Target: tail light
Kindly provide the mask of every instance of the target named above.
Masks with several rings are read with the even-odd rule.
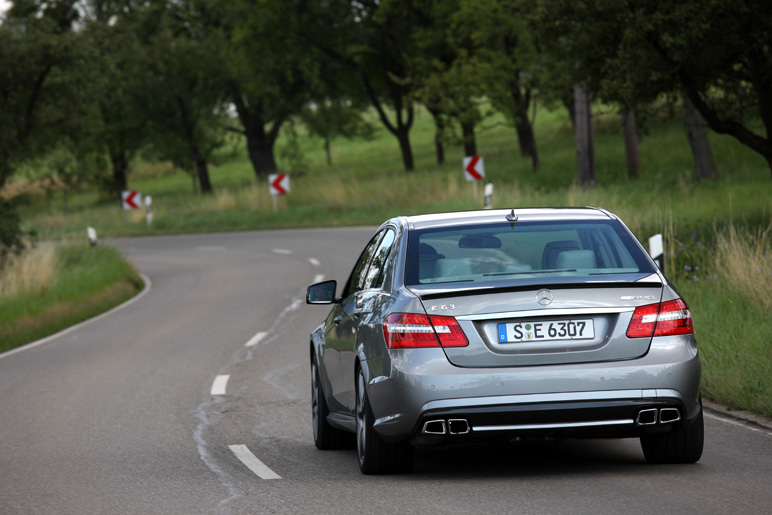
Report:
[[[633,338],[693,334],[694,330],[690,310],[682,298],[671,301],[641,306],[636,308],[627,330],[627,338]]]
[[[460,326],[454,317],[446,316],[430,316],[418,314],[393,313],[387,317],[383,325],[384,337],[388,348],[392,349],[409,348],[444,347],[462,347],[468,345],[468,341]]]

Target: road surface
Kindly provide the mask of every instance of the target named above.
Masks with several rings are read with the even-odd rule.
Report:
[[[327,315],[328,307],[303,304],[306,285],[323,278],[343,281],[374,228],[344,228],[124,239],[114,242],[152,284],[134,303],[35,347],[0,356],[0,514],[389,513],[545,513],[769,513],[772,509],[772,432],[709,413],[706,419],[706,444],[702,460],[696,465],[652,466],[645,464],[637,440],[572,441],[491,448],[475,447],[436,449],[419,453],[413,474],[370,478],[359,473],[355,450],[318,452],[312,441],[308,333]]]

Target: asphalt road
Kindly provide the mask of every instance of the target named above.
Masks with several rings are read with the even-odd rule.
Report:
[[[275,231],[229,234],[127,239],[114,242],[153,284],[144,295],[127,307],[32,348],[0,356],[0,514],[389,513],[701,513],[772,513],[772,432],[709,413],[706,419],[706,445],[702,461],[692,466],[647,466],[636,440],[573,441],[491,448],[471,447],[439,449],[419,453],[412,475],[368,477],[359,474],[354,450],[321,452],[312,445],[308,334],[327,314],[327,308],[302,304],[306,285],[323,277],[344,280],[373,228]]]

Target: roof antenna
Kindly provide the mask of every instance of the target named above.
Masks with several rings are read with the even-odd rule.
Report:
[[[506,219],[511,223],[511,228],[514,229],[514,224],[518,219],[518,218],[515,212],[514,208],[513,208],[510,213],[506,215]]]

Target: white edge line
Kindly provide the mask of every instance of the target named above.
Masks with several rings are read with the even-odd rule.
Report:
[[[214,380],[212,385],[211,392],[212,396],[222,395],[226,395],[227,382],[228,382],[230,375],[217,375]]]
[[[748,430],[760,433],[768,436],[772,436],[772,432],[764,430],[759,428],[751,427],[749,424],[742,422],[729,418],[705,412],[705,416],[710,418],[724,422],[732,425],[742,427]]]
[[[267,332],[258,332],[244,345],[247,347],[249,347],[257,345],[262,339],[266,336]]]
[[[148,293],[152,287],[152,283],[149,277],[144,274],[139,273],[145,285],[142,291],[137,295],[108,311],[79,323],[52,335],[0,354],[0,359],[6,358],[12,355],[43,345],[77,330],[89,324],[102,319],[138,301]]]
[[[228,447],[241,462],[261,479],[281,479],[281,477],[260,461],[250,450],[246,445],[229,445]]]
[[[324,279],[324,275],[322,274],[318,274],[314,277],[312,285],[313,284],[318,283],[323,281]]]

